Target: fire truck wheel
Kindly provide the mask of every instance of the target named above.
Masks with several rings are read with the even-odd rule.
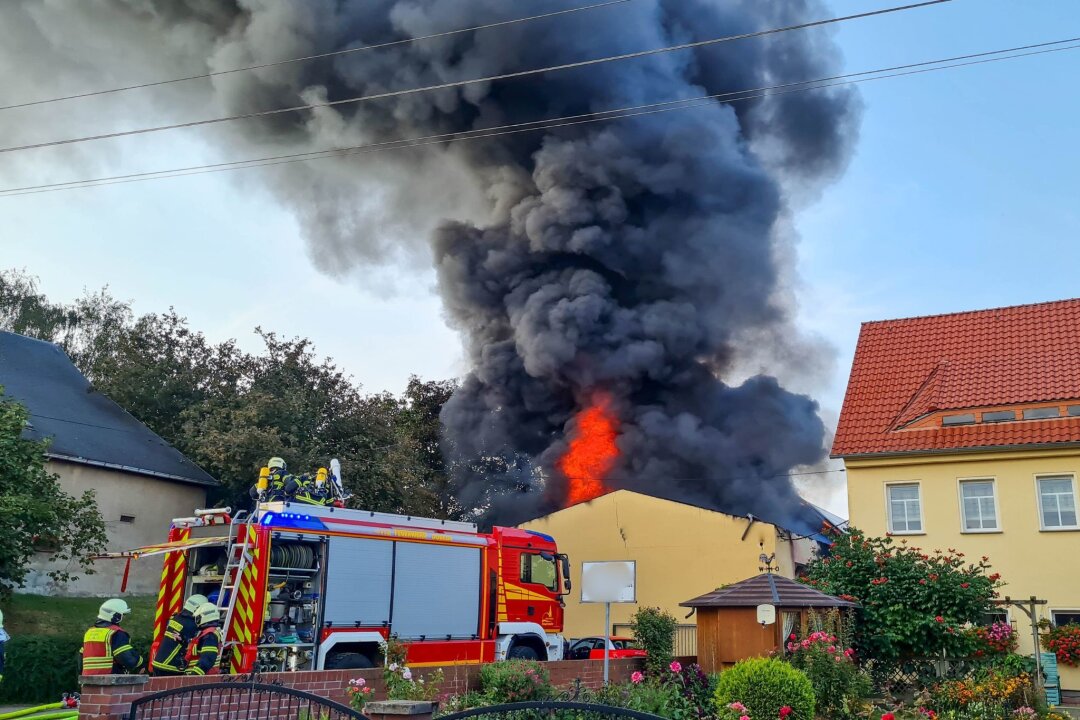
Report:
[[[373,668],[374,664],[371,659],[361,653],[353,652],[343,652],[339,653],[332,653],[326,659],[324,669],[360,669]]]
[[[532,647],[527,645],[519,644],[511,647],[507,654],[507,659],[524,660],[530,660],[535,661],[540,660],[539,653]]]

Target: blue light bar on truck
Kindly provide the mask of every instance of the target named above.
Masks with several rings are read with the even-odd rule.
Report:
[[[551,536],[543,533],[531,530],[525,530],[529,534],[538,537],[552,543],[555,543],[555,539]]]
[[[282,512],[281,513],[266,511],[260,520],[260,525],[284,528],[310,530],[326,530],[324,523],[317,517],[301,513]]]

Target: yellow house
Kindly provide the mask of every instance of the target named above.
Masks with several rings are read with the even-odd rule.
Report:
[[[1080,622],[1080,520],[1077,508],[1077,478],[1080,473],[1080,299],[1059,302],[863,324],[832,452],[846,462],[850,523],[872,535],[904,535],[925,549],[954,549],[974,559],[986,555],[1005,583],[1002,594],[1021,600],[1033,596],[1046,601],[1038,613],[1056,624]],[[1020,637],[1020,652],[1034,652],[1030,621],[1020,610],[1006,611]],[[1080,669],[1060,667],[1062,691],[1080,691]]]
[[[566,599],[566,636],[573,638],[604,635],[604,606],[580,602],[580,578],[583,561],[632,560],[636,562],[637,604],[612,606],[613,632],[622,634],[638,606],[661,607],[687,625],[676,650],[681,654],[696,654],[693,630],[694,620],[680,604],[689,598],[759,574],[761,552],[771,556],[779,574],[792,578],[796,568],[809,560],[818,541],[798,536],[821,530],[821,521],[836,522],[808,504],[800,510],[811,531],[788,530],[767,522],[745,516],[737,516],[627,490],[616,490],[593,500],[569,507],[523,524],[519,527],[555,536],[560,550],[570,556],[573,591]]]

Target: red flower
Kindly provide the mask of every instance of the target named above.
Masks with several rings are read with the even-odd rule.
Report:
[[[961,588],[962,588],[966,589],[970,587],[970,583],[964,582],[965,583],[961,583]]]
[[[935,617],[935,621],[939,623],[944,623],[944,619],[943,616],[939,615]]]
[[[991,582],[996,582],[1001,579],[1001,575],[998,573],[994,573],[988,577]]]
[[[894,714],[890,712],[891,713],[886,713],[881,716],[881,720],[895,720],[895,716]]]

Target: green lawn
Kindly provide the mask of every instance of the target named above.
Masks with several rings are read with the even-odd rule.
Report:
[[[0,607],[3,611],[5,628],[11,636],[52,635],[81,636],[95,620],[99,606],[106,598],[81,597],[77,598],[53,597],[20,594],[16,594],[5,600],[0,600]],[[123,624],[133,635],[148,637],[152,631],[156,599],[152,596],[123,596],[132,609],[132,613]]]

